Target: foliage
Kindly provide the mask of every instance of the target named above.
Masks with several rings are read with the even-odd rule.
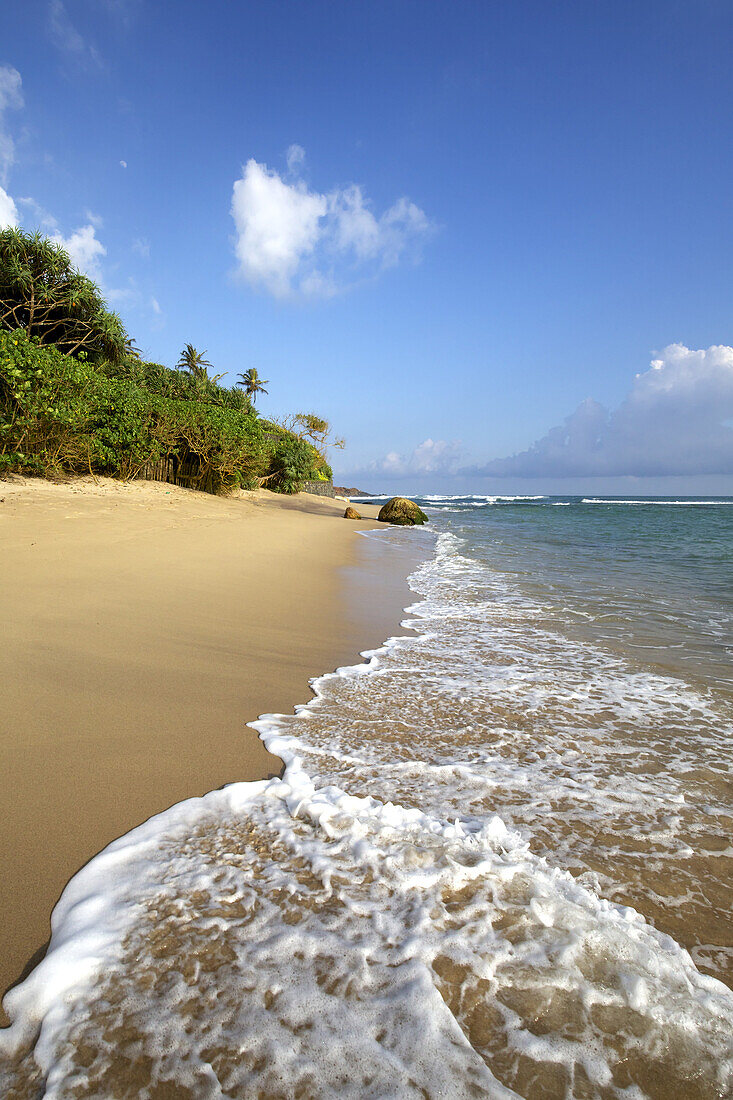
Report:
[[[259,418],[242,391],[225,390],[215,384],[209,400],[204,399],[190,376],[154,363],[131,359],[121,364],[91,364],[40,345],[20,331],[0,333],[0,469],[50,475],[91,472],[131,479],[163,459],[196,460],[199,488],[221,493],[238,487],[253,488],[264,482],[276,490],[296,492],[303,481],[319,476],[321,458],[313,447]]]
[[[186,402],[185,408],[179,407],[179,430],[189,452],[201,461],[201,487],[213,492],[222,492],[237,488],[256,488],[268,464],[270,455],[259,420],[250,414],[245,415],[215,406],[207,407]]]
[[[66,354],[78,356],[83,351],[92,361],[103,356],[113,362],[120,362],[127,352],[127,335],[118,315],[108,310],[96,285],[74,268],[68,255],[62,247],[38,233],[31,234],[17,227],[0,230],[0,328],[13,331],[21,330],[45,345],[53,345]]]
[[[300,412],[285,418],[280,422],[280,426],[300,439],[309,440],[322,457],[325,465],[327,448],[331,446],[342,450],[346,444],[343,438],[333,436],[330,422],[314,413],[304,413]]]
[[[158,433],[155,404],[144,390],[128,382],[98,379],[91,404],[90,429],[91,440],[89,449],[92,457],[92,468],[127,480],[137,476],[146,465],[157,461],[167,452]]]
[[[11,332],[0,330],[0,471],[16,469],[32,473],[56,473],[66,470],[78,471],[89,467],[90,394],[94,387],[95,375],[88,362],[64,355],[56,348],[41,348],[21,331]]]
[[[241,390],[224,388],[218,384],[218,380],[207,377],[205,383],[186,372],[169,368],[157,363],[144,361],[138,358],[125,360],[122,364],[103,363],[99,366],[109,377],[129,379],[150,392],[166,397],[217,404],[225,408],[252,413],[251,403]]]
[[[272,457],[271,470],[272,482],[269,483],[271,488],[284,493],[295,493],[301,490],[304,482],[317,479],[319,477],[316,453],[313,448],[304,441],[294,436],[284,436],[277,446]]]
[[[269,392],[265,388],[269,381],[260,379],[256,368],[251,368],[242,374],[238,375],[237,385],[243,388],[248,398],[255,403],[258,392],[266,394]]]

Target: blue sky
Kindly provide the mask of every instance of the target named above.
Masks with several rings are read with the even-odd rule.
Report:
[[[733,172],[733,6],[725,0],[685,2],[363,2],[157,3],[140,0],[31,0],[4,9],[0,63],[0,219],[43,228],[67,242],[78,262],[98,279],[147,357],[172,365],[186,341],[206,350],[218,373],[255,367],[271,382],[261,410],[272,415],[312,409],[329,416],[349,446],[333,459],[338,476],[373,488],[505,492],[593,489],[733,492],[733,337],[731,219]]]

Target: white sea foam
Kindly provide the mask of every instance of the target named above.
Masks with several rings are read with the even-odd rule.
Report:
[[[429,494],[431,495],[420,496],[420,499],[432,501],[454,501],[458,500],[475,501],[481,501],[491,503],[499,502],[530,501],[546,499],[544,495],[506,495],[484,494]]]
[[[583,498],[582,503],[587,504],[620,505],[681,506],[726,506],[733,505],[733,500],[669,500],[649,499],[629,500],[594,498]]]
[[[481,506],[481,504],[510,503],[514,502],[543,500],[548,498],[542,495],[521,495],[467,494],[432,494],[424,495],[420,493],[406,494],[413,498],[433,503],[450,502],[464,502],[467,507]],[[389,500],[388,494],[375,494],[371,496],[365,496],[358,498],[364,500]]]

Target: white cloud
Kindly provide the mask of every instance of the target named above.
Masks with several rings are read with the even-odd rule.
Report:
[[[0,66],[0,184],[4,187],[7,183],[9,170],[15,162],[15,148],[13,139],[8,131],[4,116],[7,109],[18,109],[23,106],[22,83],[20,74],[16,69],[10,66]]]
[[[78,65],[84,68],[104,68],[104,61],[95,47],[87,42],[72,22],[62,0],[50,0],[48,11],[48,27],[51,39],[58,49]]]
[[[97,235],[98,227],[104,223],[102,217],[87,210],[86,215],[89,221],[66,236],[62,234],[54,217],[33,199],[28,197],[17,200],[35,216],[37,224],[44,226],[50,235],[50,239],[64,248],[75,267],[94,281],[112,307],[139,310],[150,310],[158,324],[164,323],[164,317],[157,299],[142,292],[133,277],[128,277],[122,286],[110,286],[108,280],[109,270],[105,273],[102,262],[107,255],[107,249]],[[6,224],[17,224],[17,213],[11,199],[0,188],[0,228],[2,228],[4,218],[8,218],[15,212],[16,222],[6,220]],[[113,273],[116,265],[111,265]]]
[[[380,259],[383,266],[393,266],[412,239],[422,236],[429,231],[430,225],[423,211],[405,198],[400,199],[378,219],[369,208],[358,184],[329,195],[329,207],[332,218],[336,249],[346,252],[352,251],[359,260]]]
[[[132,250],[143,258],[149,258],[150,254],[150,242],[145,238],[136,238],[132,244]]]
[[[647,371],[637,375],[626,399],[612,412],[588,398],[559,426],[552,429],[526,451],[461,472],[484,475],[528,477],[611,476],[653,476],[733,473],[733,348],[719,344],[704,350],[692,350],[681,344],[671,344],[653,361]]]
[[[289,147],[286,154],[286,159],[288,171],[293,173],[305,163],[305,151],[303,147],[297,143],[293,143]]]
[[[301,278],[299,289],[303,296],[309,298],[329,298],[334,296],[338,293],[339,288],[332,276],[322,274],[317,270],[313,270]]]
[[[11,196],[0,186],[0,230],[10,227],[18,225],[19,221],[17,208]]]
[[[33,198],[29,197],[19,197],[17,202],[28,211],[34,220],[36,225],[49,230],[58,230],[58,223],[55,217]]]
[[[132,276],[128,276],[126,285],[121,287],[103,287],[105,296],[110,303],[115,306],[138,307],[142,304],[143,299],[136,281]]]
[[[285,183],[277,173],[250,159],[244,169],[242,178],[235,182],[231,210],[237,230],[236,252],[243,276],[253,284],[261,284],[277,297],[286,296],[292,289],[292,282],[303,260],[313,252],[320,236],[319,222],[326,214],[328,205],[324,196],[310,193],[302,182],[292,185]]]
[[[102,282],[100,259],[106,255],[106,248],[96,236],[96,230],[94,225],[88,224],[72,232],[68,238],[64,238],[60,233],[55,233],[51,239],[62,246],[68,253],[74,265],[81,271],[97,282]]]
[[[156,297],[151,295],[149,302],[150,308],[152,311],[152,316],[149,320],[150,327],[157,330],[162,329],[166,323],[166,316],[159,302]]]
[[[456,441],[434,440],[428,437],[410,453],[406,455],[395,452],[388,453],[383,459],[369,464],[367,472],[389,476],[400,477],[454,474],[462,459],[461,442]]]
[[[400,199],[379,217],[375,217],[358,184],[324,194],[310,190],[302,179],[285,180],[277,172],[251,158],[244,167],[242,177],[234,183],[231,211],[237,232],[235,248],[241,275],[254,286],[263,287],[278,298],[297,294],[308,296],[331,296],[354,281],[357,273],[370,274],[394,265],[407,250],[431,230],[430,223],[422,210],[405,198]],[[289,174],[294,175],[306,155],[300,146],[290,146],[287,156]]]
[[[120,166],[125,170],[128,166],[127,162],[124,160],[120,160],[119,162]]]

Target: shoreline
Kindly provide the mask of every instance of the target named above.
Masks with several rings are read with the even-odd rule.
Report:
[[[378,541],[353,535],[376,527],[376,509],[361,504],[362,523],[343,521],[344,502],[300,494],[292,498],[263,491],[219,498],[161,483],[83,479],[61,484],[25,478],[0,483],[0,536],[4,565],[0,589],[7,634],[5,659],[0,668],[0,688],[5,702],[0,740],[4,867],[0,898],[4,926],[0,994],[18,982],[43,955],[50,931],[50,913],[68,880],[111,841],[174,804],[234,782],[261,779],[282,773],[282,761],[270,755],[248,724],[264,713],[287,713],[310,697],[309,680],[356,659],[362,650],[379,646],[398,626],[410,594],[405,580],[414,561],[384,552]]]

